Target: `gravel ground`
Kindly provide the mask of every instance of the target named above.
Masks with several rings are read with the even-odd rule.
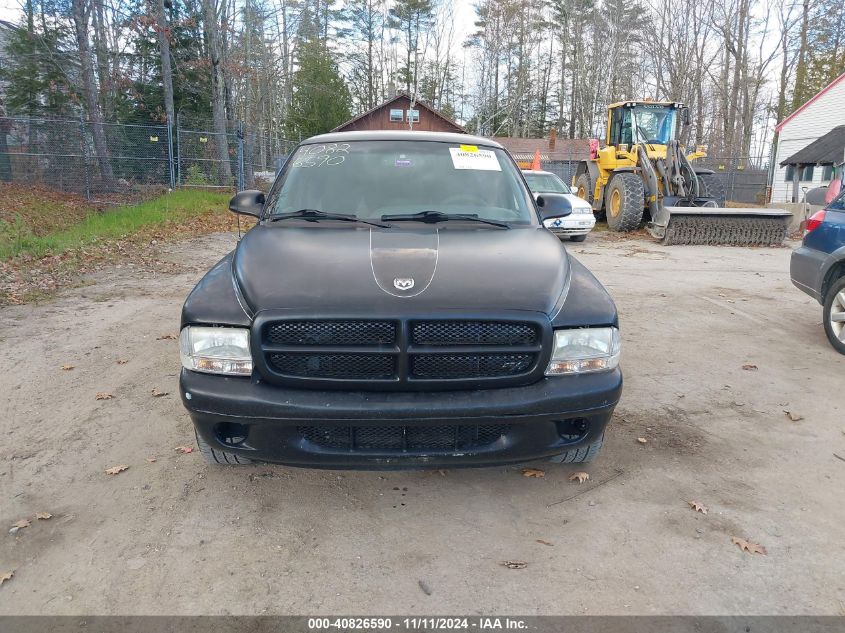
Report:
[[[177,396],[178,351],[175,336],[182,299],[207,267],[235,244],[233,235],[219,234],[162,247],[158,256],[174,263],[163,276],[130,265],[99,271],[85,287],[67,291],[45,305],[0,308],[0,434],[0,572],[15,571],[0,589],[1,614],[301,614],[305,613],[716,614],[845,614],[845,460],[845,418],[842,393],[845,358],[832,350],[822,333],[820,306],[791,286],[788,276],[789,249],[662,247],[649,241],[595,235],[568,248],[603,280],[618,303],[623,331],[624,394],[600,459],[586,468],[591,480],[580,485],[567,480],[576,468],[543,463],[545,478],[524,478],[519,467],[433,472],[330,472],[261,465],[237,468],[207,466],[196,451],[182,455],[175,447],[194,444],[191,424]],[[732,536],[765,546],[768,555],[741,552]],[[114,477],[103,471],[120,463],[130,467]],[[504,560],[526,561],[525,569],[506,569]],[[31,522],[11,535],[6,531],[21,518]],[[708,507],[707,515],[690,509],[689,500]],[[98,391],[113,394],[113,399],[96,400]]]

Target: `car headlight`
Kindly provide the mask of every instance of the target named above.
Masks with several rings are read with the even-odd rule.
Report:
[[[618,367],[620,352],[620,342],[618,329],[614,327],[600,328],[564,329],[554,331],[554,347],[549,364],[545,372],[546,376],[584,373],[610,370]]]
[[[592,208],[588,206],[585,206],[581,207],[576,207],[573,212],[573,213],[582,214],[592,214]]]
[[[251,375],[253,367],[249,344],[249,330],[241,328],[187,326],[180,332],[180,353],[182,364],[187,369],[199,372],[230,375]]]

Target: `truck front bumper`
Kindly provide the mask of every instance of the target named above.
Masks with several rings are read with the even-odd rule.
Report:
[[[448,468],[516,463],[547,457],[590,444],[600,439],[622,392],[622,371],[547,378],[528,386],[470,391],[401,392],[321,391],[282,388],[254,378],[230,378],[181,370],[180,394],[199,435],[215,449],[235,453],[253,460],[313,468],[356,469]]]

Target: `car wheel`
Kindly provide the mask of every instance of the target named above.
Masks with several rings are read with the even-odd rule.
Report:
[[[214,464],[239,465],[252,464],[252,460],[233,453],[223,451],[213,448],[195,432],[198,447],[206,462]]]
[[[840,277],[829,289],[825,299],[823,311],[823,320],[826,334],[832,346],[840,353],[845,354],[845,277]]]
[[[586,239],[587,235],[585,233],[584,235],[580,235],[572,236],[571,235],[569,239],[573,242],[584,242]]]
[[[604,438],[604,433],[596,442],[584,447],[568,451],[548,458],[548,461],[555,463],[585,463],[593,461],[598,455],[602,447]]]

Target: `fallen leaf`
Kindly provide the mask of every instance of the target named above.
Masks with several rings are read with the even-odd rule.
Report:
[[[105,392],[97,392],[95,398],[97,400],[105,400],[112,399],[114,398],[113,394]]]
[[[14,528],[22,529],[30,526],[30,524],[29,520],[25,519],[21,519],[12,525],[13,529]]]
[[[145,460],[149,463],[155,463],[157,460],[157,458],[155,457],[149,457]]]
[[[36,520],[47,520],[51,518],[52,518],[52,514],[51,514],[47,512],[37,512],[35,516]]]
[[[116,364],[123,365],[123,364],[127,364],[129,361],[125,359],[118,359],[116,362]]]
[[[554,544],[550,542],[546,541],[542,539],[536,539],[536,542],[543,545],[549,546],[553,546]]]
[[[14,574],[14,571],[7,571],[9,572],[0,573],[0,585],[1,585],[5,582],[11,580]]]
[[[177,336],[173,334],[166,334],[156,338],[158,339],[155,340],[176,340]]]
[[[757,553],[767,555],[766,549],[764,546],[733,536],[731,538],[731,543],[739,546],[742,551],[746,551],[750,553]]]
[[[648,440],[644,437],[638,437],[637,440],[640,444],[646,444]]]
[[[742,365],[742,370],[754,371],[759,370],[757,366],[753,364],[746,364]]]
[[[521,472],[524,477],[543,478],[546,472],[540,469],[530,468],[523,468]]]
[[[112,467],[105,470],[105,473],[111,475],[115,475],[119,473],[128,469],[130,467],[127,465],[119,465]]]
[[[706,515],[708,512],[708,508],[699,502],[695,501],[687,501],[690,508],[697,512],[700,512]]]
[[[804,419],[802,415],[792,412],[788,410],[784,410],[784,412],[789,420],[793,422],[796,422]]]
[[[154,387],[151,391],[151,395],[154,397],[161,397],[169,395],[169,392],[165,392],[161,391]]]
[[[74,365],[66,364],[61,366],[61,369],[67,371],[72,370],[76,367]]]
[[[188,454],[193,452],[193,447],[189,446],[179,446],[175,448],[175,450],[180,452],[183,454]]]
[[[527,567],[527,563],[523,561],[502,561],[502,565],[507,567],[510,569],[523,569]]]
[[[588,473],[581,471],[574,473],[569,477],[569,481],[576,481],[580,484],[590,479],[590,475]]]

